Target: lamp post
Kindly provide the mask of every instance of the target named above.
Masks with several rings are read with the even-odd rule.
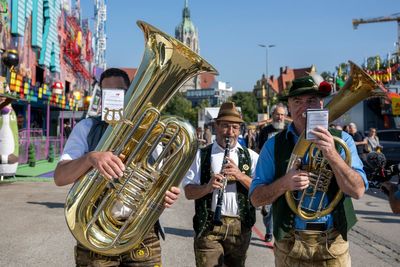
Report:
[[[268,117],[270,117],[270,113],[269,96],[269,86],[268,79],[269,81],[268,66],[268,49],[271,48],[275,47],[275,45],[271,44],[272,45],[264,44],[259,44],[260,47],[265,48],[266,54],[266,85],[265,85],[267,92],[267,111]]]

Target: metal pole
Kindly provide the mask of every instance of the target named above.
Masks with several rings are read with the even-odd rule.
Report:
[[[47,158],[49,155],[49,144],[50,134],[49,136],[50,128],[50,101],[48,101],[47,104],[46,121],[46,149],[45,147]]]
[[[269,45],[266,45],[266,82],[267,98],[267,110],[268,118],[272,117],[270,115],[269,95],[269,86],[268,79],[269,81],[268,68],[268,51]]]
[[[64,140],[64,111],[62,108],[61,112],[61,116],[60,129],[60,152],[62,155],[63,150]]]
[[[275,47],[275,45],[261,44],[257,45],[266,49],[266,74],[265,72],[266,78],[265,76],[266,80],[265,87],[267,91],[267,110],[268,117],[270,118],[270,111],[269,94],[269,85],[268,80],[269,82],[268,65],[268,49],[274,47]]]
[[[396,46],[397,50],[396,63],[399,61],[400,55],[400,20],[397,20],[398,32],[397,47]]]
[[[31,106],[30,102],[28,102],[27,107],[27,137],[27,141],[25,149],[26,155],[25,153],[26,159],[26,163],[28,160],[28,152],[30,143],[31,125],[30,120],[31,122]]]

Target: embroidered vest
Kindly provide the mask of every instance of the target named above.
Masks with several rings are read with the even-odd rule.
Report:
[[[273,204],[273,228],[274,235],[277,240],[283,239],[290,230],[294,228],[295,215],[291,210],[286,201],[285,195],[281,195]],[[275,136],[275,146],[274,150],[275,160],[275,169],[276,171],[274,179],[275,180],[285,175],[290,156],[295,144],[294,143],[292,134],[288,132],[288,139],[286,139],[287,130],[285,130]],[[352,202],[350,197],[344,196],[332,212],[334,226],[341,234],[344,239],[347,240],[347,233],[356,222],[357,221]],[[328,190],[327,195],[329,202],[334,198],[338,189],[336,179],[332,179]],[[333,136],[341,137],[341,131],[334,129],[328,129]]]
[[[195,214],[193,218],[193,227],[197,235],[212,224],[212,218],[211,205],[213,192],[212,192],[195,201]],[[240,182],[236,182],[237,190],[237,197],[239,213],[243,225],[251,229],[255,222],[255,209],[250,202],[248,195],[248,190]],[[207,184],[211,178],[211,157],[212,143],[206,147],[201,149],[201,184]],[[249,152],[247,148],[244,147],[238,150],[238,168],[247,175],[251,177],[251,168],[244,170],[243,166],[246,165],[250,167],[252,166]]]

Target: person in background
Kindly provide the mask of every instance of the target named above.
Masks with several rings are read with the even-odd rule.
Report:
[[[386,192],[388,195],[390,206],[392,210],[392,212],[396,214],[400,214],[400,191],[397,185],[394,184],[389,181],[382,183],[382,187],[386,189]],[[400,170],[400,162],[397,166],[397,170]]]
[[[379,152],[382,150],[382,146],[380,145],[379,138],[376,133],[376,128],[370,128],[369,131],[367,139],[367,143],[366,148],[367,152],[370,152],[375,151]]]
[[[200,148],[204,147],[206,145],[206,141],[207,140],[203,139],[203,131],[201,127],[197,127],[196,130],[196,136],[198,141],[199,147]]]
[[[309,186],[313,175],[300,167],[308,163],[308,157],[303,157],[302,162],[298,162],[291,169],[287,170],[289,160],[295,146],[306,127],[306,118],[303,114],[309,109],[323,109],[323,98],[329,95],[331,90],[331,85],[326,82],[317,83],[311,75],[294,80],[288,94],[284,99],[288,101],[288,105],[293,121],[286,129],[274,136],[266,142],[260,154],[256,169],[256,173],[250,188],[250,197],[254,207],[273,204],[273,229],[275,241],[274,246],[275,266],[351,266],[351,261],[349,252],[348,231],[356,222],[356,218],[352,203],[351,198],[360,199],[368,187],[368,182],[353,140],[347,133],[318,126],[310,131],[318,138],[312,141],[322,153],[324,158],[329,164],[333,176],[326,194],[318,194],[313,198],[304,192]],[[289,207],[284,194],[289,191],[300,197],[300,193],[304,193],[305,203],[310,209],[318,208],[320,200],[326,205],[336,194],[339,189],[343,192],[338,203],[331,212],[324,216],[319,216],[315,219],[303,219]],[[344,161],[345,152],[336,150],[333,136],[341,138],[349,148],[351,159],[351,167]],[[320,171],[317,167],[316,172]],[[310,203],[310,207],[306,203]]]
[[[68,138],[72,130],[71,125],[70,127],[70,122],[68,119],[66,122],[65,120],[64,127],[64,134],[66,138]]]
[[[97,145],[108,126],[99,116],[82,120],[73,128],[69,137],[54,173],[54,181],[57,186],[62,186],[71,184],[76,181],[91,168],[97,168],[104,178],[111,179],[122,177],[125,167],[121,159],[110,151],[94,151]],[[163,235],[158,221],[144,238],[140,246],[124,253],[120,255],[110,256],[104,256],[89,250],[79,243],[75,248],[75,256],[76,266],[161,266],[161,248],[158,234]],[[110,68],[103,72],[100,79],[100,85],[101,89],[122,89],[127,90],[130,84],[128,76],[122,69]],[[168,208],[176,201],[181,190],[176,187],[172,187],[165,193],[165,199],[164,206]],[[116,207],[115,205],[115,215],[123,219],[130,214],[126,206]]]
[[[343,127],[340,125],[336,125],[335,129],[336,128],[338,130],[344,131]]]
[[[246,143],[246,147],[252,149],[252,150],[256,150],[257,148],[257,139],[255,129],[255,127],[251,125],[247,127],[247,132],[244,137]]]
[[[193,219],[193,227],[195,231],[194,246],[196,266],[201,267],[221,266],[240,267],[245,266],[246,254],[251,240],[251,229],[255,222],[255,210],[248,198],[248,189],[254,172],[258,157],[257,153],[240,145],[238,139],[243,121],[233,102],[227,102],[222,104],[215,122],[216,139],[213,143],[198,151],[194,161],[182,183],[186,198],[195,201],[195,215]],[[221,225],[214,225],[213,220],[220,189],[224,191],[221,206]],[[226,185],[225,190],[221,189],[225,179]],[[225,152],[229,152],[229,156],[224,160]],[[226,139],[230,140],[227,147]]]
[[[283,103],[279,103],[271,108],[272,113],[272,123],[264,127],[261,131],[259,137],[259,142],[258,147],[260,152],[266,141],[287,127],[285,120],[288,112],[286,107]],[[263,217],[263,222],[266,229],[266,233],[264,238],[266,242],[271,242],[273,238],[272,229],[272,205],[266,205],[261,208],[261,213]]]
[[[367,144],[367,140],[362,132],[358,131],[357,128],[356,124],[352,122],[348,125],[348,129],[350,136],[352,136],[355,143],[356,144],[357,152],[359,156],[363,162],[366,162],[366,157],[367,153],[366,152],[365,147]]]
[[[203,138],[206,142],[205,141],[205,145],[208,145],[212,143],[212,134],[209,126],[207,125],[205,125],[204,128]]]
[[[270,138],[287,127],[286,126],[285,120],[287,115],[287,110],[286,106],[282,103],[277,103],[279,104],[275,105],[271,108],[272,114],[272,122],[262,128],[259,135],[258,146],[260,152],[265,142]]]

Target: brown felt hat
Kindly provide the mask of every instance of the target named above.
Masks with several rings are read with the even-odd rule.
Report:
[[[214,120],[219,121],[226,121],[233,122],[242,123],[244,122],[242,119],[241,115],[238,111],[234,103],[232,102],[226,102],[221,105],[217,118]]]

